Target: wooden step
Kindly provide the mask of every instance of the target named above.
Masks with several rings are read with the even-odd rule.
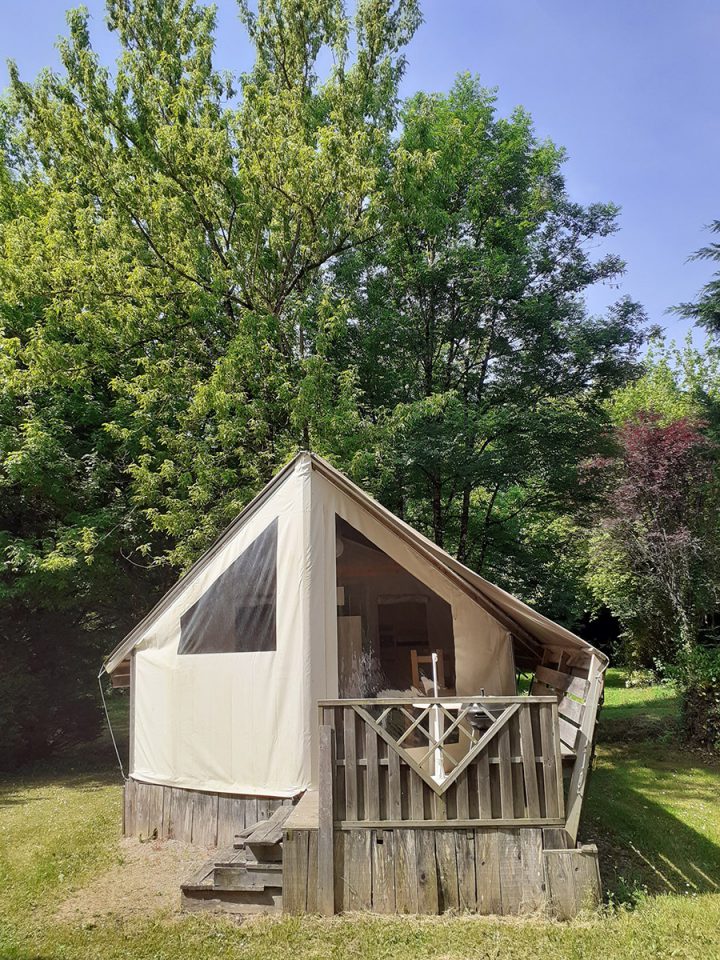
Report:
[[[208,911],[242,915],[262,913],[280,913],[282,909],[282,893],[281,888],[267,888],[260,890],[243,891],[210,889],[194,890],[181,889],[181,910],[191,913]]]
[[[268,846],[277,844],[282,841],[283,825],[294,808],[289,805],[285,805],[278,808],[268,820],[261,821],[237,836],[236,846]]]
[[[230,889],[257,889],[266,886],[276,886],[281,888],[283,880],[282,863],[267,863],[257,864],[247,863],[249,864],[216,865],[214,869],[214,884],[217,888]]]
[[[204,864],[181,885],[181,904],[183,910],[193,912],[209,910],[233,913],[276,912],[282,909],[283,870],[282,859],[283,826],[294,807],[288,804],[277,809],[269,819],[255,824],[237,835],[233,847],[219,851],[215,859]]]
[[[194,912],[206,910],[236,913],[278,912],[282,905],[283,867],[281,862],[263,862],[247,856],[247,851],[233,848],[219,851],[216,859],[206,862],[181,884],[181,906],[184,911]]]
[[[290,805],[284,805],[276,810],[268,820],[259,822],[236,837],[235,848],[246,851],[248,861],[252,858],[262,862],[277,862],[282,860],[282,846],[283,830],[285,822],[294,808]]]

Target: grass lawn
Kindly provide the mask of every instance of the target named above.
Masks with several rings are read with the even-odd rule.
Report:
[[[548,955],[554,960],[671,957],[720,960],[720,765],[707,763],[676,741],[676,702],[669,688],[624,689],[620,673],[610,672],[596,764],[590,783],[584,838],[598,840],[609,905],[602,913],[566,925],[537,919],[503,921],[483,918],[380,918],[358,915],[328,920],[262,918],[239,924],[217,917],[184,917],[150,909],[140,917],[111,916],[81,923],[59,920],[57,911],[73,892],[117,867],[123,856],[118,837],[120,826],[120,787],[109,744],[105,741],[58,762],[0,782],[0,956],[5,960],[55,960],[59,958],[169,958],[295,958],[437,958],[441,960],[510,960]],[[112,707],[120,719],[122,701]]]
[[[663,732],[675,733],[678,707],[676,692],[671,685],[661,684],[647,687],[627,688],[623,671],[611,668],[607,671],[604,698],[604,708],[601,714],[601,720],[605,732],[623,723],[627,736],[627,722],[642,730],[647,723],[663,724]]]

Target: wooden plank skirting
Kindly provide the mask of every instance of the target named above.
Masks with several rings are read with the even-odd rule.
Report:
[[[596,847],[588,846],[575,849],[552,849],[565,831],[536,828],[498,829],[461,829],[449,826],[445,829],[359,829],[335,830],[333,841],[333,888],[323,910],[324,886],[318,872],[318,831],[314,829],[292,829],[285,832],[283,911],[292,914],[367,911],[384,914],[440,914],[448,912],[512,915],[545,913],[568,920],[583,909],[593,909],[600,903],[601,894]]]
[[[233,845],[236,834],[262,820],[267,820],[280,806],[292,804],[294,800],[207,792],[147,783],[130,778],[124,784],[123,835],[131,837],[173,839],[209,847]]]

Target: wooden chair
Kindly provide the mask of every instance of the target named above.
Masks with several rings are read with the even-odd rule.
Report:
[[[413,686],[419,690],[423,690],[420,674],[420,665],[428,665],[429,669],[423,672],[431,679],[433,674],[432,669],[432,652],[426,655],[419,655],[417,650],[411,649],[412,680]],[[438,688],[445,689],[444,655],[442,650],[435,650],[438,657],[437,671]]]

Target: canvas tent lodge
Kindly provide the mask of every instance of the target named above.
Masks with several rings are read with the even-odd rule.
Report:
[[[436,912],[451,908],[513,913],[550,904],[558,915],[569,915],[598,891],[596,851],[576,844],[606,658],[592,646],[480,577],[400,520],[315,454],[301,453],[278,474],[206,553],[109,656],[103,668],[116,685],[131,687],[130,774],[125,786],[124,831],[229,848],[183,888],[187,906],[221,903],[234,910],[282,903],[289,913],[367,908],[385,912]],[[518,672],[533,675],[530,696],[518,696]]]

